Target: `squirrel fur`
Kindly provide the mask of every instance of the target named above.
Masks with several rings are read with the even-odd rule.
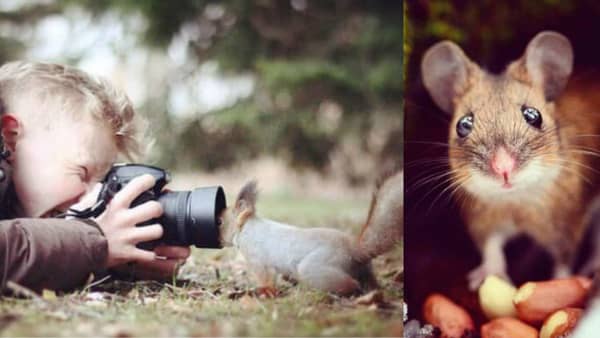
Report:
[[[402,235],[403,213],[403,178],[402,171],[388,177],[377,185],[371,204],[367,219],[359,236],[349,234],[339,230],[330,228],[303,228],[259,217],[256,212],[257,188],[256,180],[249,182],[240,191],[233,208],[226,211],[225,222],[227,226],[222,238],[223,245],[232,245],[239,249],[257,278],[260,288],[274,288],[275,275],[280,274],[314,288],[343,295],[355,294],[376,287],[377,283],[371,268],[371,259],[391,249],[399,242]]]

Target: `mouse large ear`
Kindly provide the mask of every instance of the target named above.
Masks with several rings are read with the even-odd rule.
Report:
[[[508,73],[513,76],[522,79],[525,75],[525,80],[543,89],[545,96],[548,101],[554,100],[563,90],[573,69],[573,50],[570,42],[564,35],[554,32],[546,31],[538,34],[530,41],[526,49],[524,56],[509,66]]]
[[[421,73],[424,84],[436,104],[445,112],[452,113],[454,109],[454,99],[465,93],[468,88],[469,78],[479,68],[467,58],[462,49],[452,42],[448,41],[442,41],[429,48],[422,59],[421,66]]]

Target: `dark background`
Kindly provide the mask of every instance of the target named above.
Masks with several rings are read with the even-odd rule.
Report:
[[[600,31],[600,3],[593,1],[482,1],[478,2],[460,1],[409,1],[407,5],[408,17],[407,41],[408,45],[405,105],[405,163],[406,195],[405,218],[405,296],[409,311],[409,318],[422,318],[421,306],[426,296],[433,292],[441,292],[469,310],[477,321],[482,321],[476,294],[467,290],[466,274],[480,263],[480,257],[469,237],[459,215],[458,205],[444,190],[447,186],[442,179],[424,183],[428,176],[443,172],[448,165],[435,166],[431,161],[446,158],[446,148],[432,143],[447,141],[449,116],[437,108],[431,100],[420,79],[420,66],[421,58],[426,49],[438,41],[449,39],[461,46],[468,57],[490,72],[499,73],[511,61],[521,56],[530,39],[542,30],[555,30],[567,36],[573,45],[575,53],[575,76],[598,77],[600,68],[600,48],[597,42]],[[519,238],[509,243],[505,249],[509,263],[509,273],[515,285],[530,280],[550,278],[552,263],[548,255],[526,238]]]

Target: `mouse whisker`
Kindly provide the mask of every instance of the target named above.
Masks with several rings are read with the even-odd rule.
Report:
[[[425,166],[429,164],[444,164],[447,166],[449,165],[448,158],[449,157],[444,157],[442,158],[427,158],[415,160],[409,162],[404,165],[405,169],[414,167],[419,166]]]
[[[411,186],[407,191],[413,191],[421,188],[435,182],[437,186],[437,184],[443,179],[444,180],[451,179],[453,174],[454,175],[458,174],[456,170],[451,170],[449,167],[439,168],[435,172],[431,173],[426,173],[425,175],[421,175],[419,179],[414,181],[414,182]],[[431,186],[426,189],[429,191],[435,188],[436,186]]]
[[[446,142],[432,141],[423,141],[415,140],[413,141],[406,141],[403,143],[410,144],[417,144],[432,145],[446,147],[451,147],[451,145],[450,144]]]
[[[550,161],[559,162],[567,164],[573,164],[592,171],[595,173],[600,174],[600,171],[599,171],[592,167],[584,164],[577,160],[572,158],[568,159],[560,157],[562,158],[545,158],[545,161]],[[596,152],[589,148],[584,148],[590,150],[584,150],[573,148],[571,149],[565,149],[561,150],[561,153],[573,153],[593,156],[600,157],[600,152]],[[552,152],[540,152],[535,155],[540,156],[556,155]],[[567,157],[569,156],[564,156]]]
[[[580,138],[587,137],[600,137],[600,134],[577,134],[579,135],[574,135],[566,139]]]
[[[421,178],[406,188],[406,193],[412,192],[420,188],[433,182],[449,176],[453,174],[453,171],[439,170],[443,172],[441,173],[435,173]]]
[[[467,154],[473,157],[477,157],[481,156],[481,153],[475,149],[475,147],[467,145],[464,146],[460,147],[451,147],[449,150],[449,155],[454,157],[461,158],[461,156],[464,160],[468,160]]]
[[[564,151],[569,153],[578,154],[587,155],[595,157],[600,157],[600,153],[595,151],[579,149],[565,149]]]
[[[445,203],[449,203],[452,199],[452,195],[461,187],[464,182],[464,181],[456,179],[452,182],[444,189],[439,193],[437,197],[433,200],[428,209],[426,213],[429,214],[431,210],[431,209],[436,203],[439,199],[441,197],[448,191],[450,190],[450,192],[447,197],[445,201]]]
[[[468,195],[464,189],[461,189],[462,186],[468,182],[469,178],[468,177],[460,179],[460,182],[454,190],[450,192],[451,197],[453,197],[455,201],[461,208],[465,207],[465,204],[470,202],[468,198]],[[463,210],[465,209],[460,209]]]
[[[447,173],[451,175],[447,175],[445,173],[446,178],[442,181],[438,183],[427,192],[422,197],[417,203],[416,205],[417,205],[423,202],[430,194],[444,185],[449,183],[450,181],[450,185],[455,184],[460,184],[462,181],[458,175],[460,175],[460,173],[456,170],[451,170]]]
[[[405,168],[409,168],[421,166],[426,167],[431,164],[440,165],[444,165],[449,166],[449,157],[447,156],[438,156],[436,157],[424,158],[411,161],[406,164],[405,163]]]
[[[594,153],[600,154],[600,152],[594,148],[586,146],[573,146],[573,145],[565,149],[570,150],[570,149],[577,150],[583,150],[588,151]]]
[[[568,171],[569,172],[580,178],[589,184],[592,184],[592,181],[585,175],[575,168],[570,167],[565,164],[571,164],[575,162],[569,162],[562,160],[550,160],[549,162],[558,167],[559,169]],[[541,164],[540,166],[548,168],[552,168],[551,167],[547,165]]]

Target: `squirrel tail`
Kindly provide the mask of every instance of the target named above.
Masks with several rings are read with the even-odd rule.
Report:
[[[390,250],[400,241],[403,234],[403,197],[404,193],[403,174],[402,170],[379,179],[374,192],[367,219],[358,238],[359,248],[366,258],[371,259]]]
[[[257,188],[257,180],[251,180],[245,184],[238,194],[233,210],[234,215],[236,216],[237,222],[240,225],[244,224],[247,219],[255,215],[256,211],[256,206],[255,208],[258,193]]]

